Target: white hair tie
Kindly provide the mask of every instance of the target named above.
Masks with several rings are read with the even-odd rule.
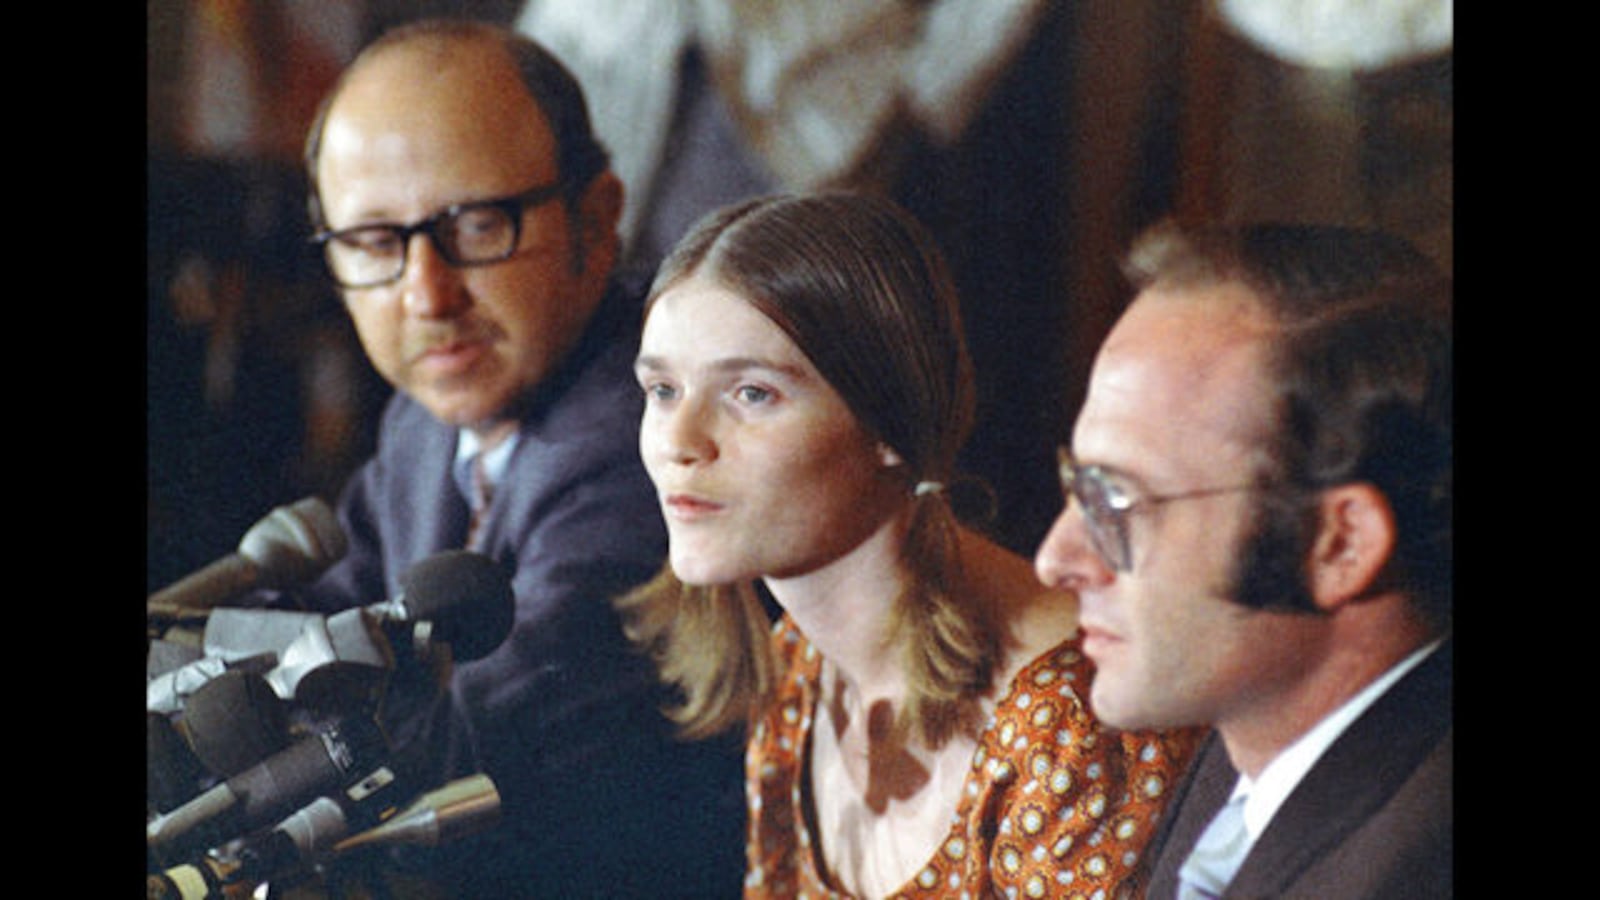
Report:
[[[920,481],[914,486],[914,497],[920,497],[932,494],[937,494],[941,493],[945,490],[945,486],[942,482],[932,481]]]

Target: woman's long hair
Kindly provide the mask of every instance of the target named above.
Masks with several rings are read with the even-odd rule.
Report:
[[[727,207],[702,218],[662,264],[646,304],[691,276],[711,280],[747,300],[788,335],[838,393],[868,433],[895,451],[904,464],[905,490],[914,507],[902,554],[912,586],[896,600],[892,634],[905,646],[908,695],[897,724],[936,746],[965,724],[975,699],[992,681],[999,640],[994,611],[982,599],[961,594],[959,528],[945,489],[955,476],[956,457],[972,426],[975,403],[973,380],[954,287],[945,262],[926,230],[898,205],[876,195],[830,192],[754,199]],[[618,601],[630,637],[653,656],[663,679],[682,692],[670,712],[686,736],[703,736],[750,723],[763,707],[776,675],[769,645],[771,617],[754,584],[691,586],[680,583],[668,568],[651,582]]]

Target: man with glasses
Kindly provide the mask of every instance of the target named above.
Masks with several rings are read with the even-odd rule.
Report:
[[[1213,727],[1151,846],[1151,897],[1449,897],[1452,892],[1452,397],[1450,285],[1409,244],[1357,229],[1297,225],[1183,229],[1168,223],[1136,242],[1128,265],[1139,292],[1103,344],[1060,472],[1068,502],[1036,555],[1040,579],[1080,594],[1085,651],[1098,666],[1090,701],[1102,720],[1126,728]]]
[[[739,746],[678,743],[658,710],[662,698],[648,662],[630,653],[609,600],[659,570],[666,545],[659,510],[636,451],[641,399],[631,373],[639,318],[638,295],[615,278],[623,191],[591,129],[582,93],[559,61],[524,37],[475,23],[428,22],[392,32],[361,53],[326,100],[306,145],[315,238],[373,366],[397,389],[383,416],[376,455],[354,476],[338,505],[350,552],[298,598],[311,609],[331,610],[393,598],[410,566],[438,552],[470,546],[512,570],[516,615],[508,639],[484,659],[455,662],[447,691],[389,689],[385,716],[394,743],[439,781],[481,770],[495,781],[504,803],[501,828],[422,855],[424,877],[460,897],[719,896],[737,894],[742,873],[742,776]]]

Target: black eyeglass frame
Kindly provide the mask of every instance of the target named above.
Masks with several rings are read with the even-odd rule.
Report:
[[[491,265],[509,259],[519,249],[524,213],[564,195],[567,184],[559,180],[512,196],[455,204],[413,224],[369,223],[336,230],[321,230],[310,238],[310,242],[322,250],[326,269],[333,280],[342,288],[358,290],[391,284],[403,277],[408,264],[411,239],[418,234],[425,234],[435,249],[448,264],[457,268]],[[366,232],[386,232],[398,238],[400,248],[395,273],[385,278],[355,283],[343,281],[328,255],[328,244]],[[511,226],[511,237],[505,252],[481,259],[462,259],[439,233],[440,226],[472,212],[485,209],[495,210],[505,215]]]
[[[1169,494],[1131,494],[1119,481],[1113,472],[1100,465],[1080,465],[1068,447],[1058,447],[1058,475],[1066,502],[1076,499],[1082,512],[1087,530],[1097,555],[1114,573],[1132,572],[1133,562],[1129,521],[1133,514],[1165,503],[1225,494],[1266,489],[1266,485],[1258,483],[1201,489]],[[1090,493],[1091,488],[1098,489],[1098,496]]]

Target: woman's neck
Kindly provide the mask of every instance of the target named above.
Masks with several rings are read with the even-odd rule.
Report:
[[[904,525],[897,519],[891,519],[846,555],[817,570],[798,576],[765,579],[768,588],[776,601],[857,696],[877,699],[890,698],[897,701],[904,684],[896,638],[892,633],[895,605],[912,580],[902,561]]]

